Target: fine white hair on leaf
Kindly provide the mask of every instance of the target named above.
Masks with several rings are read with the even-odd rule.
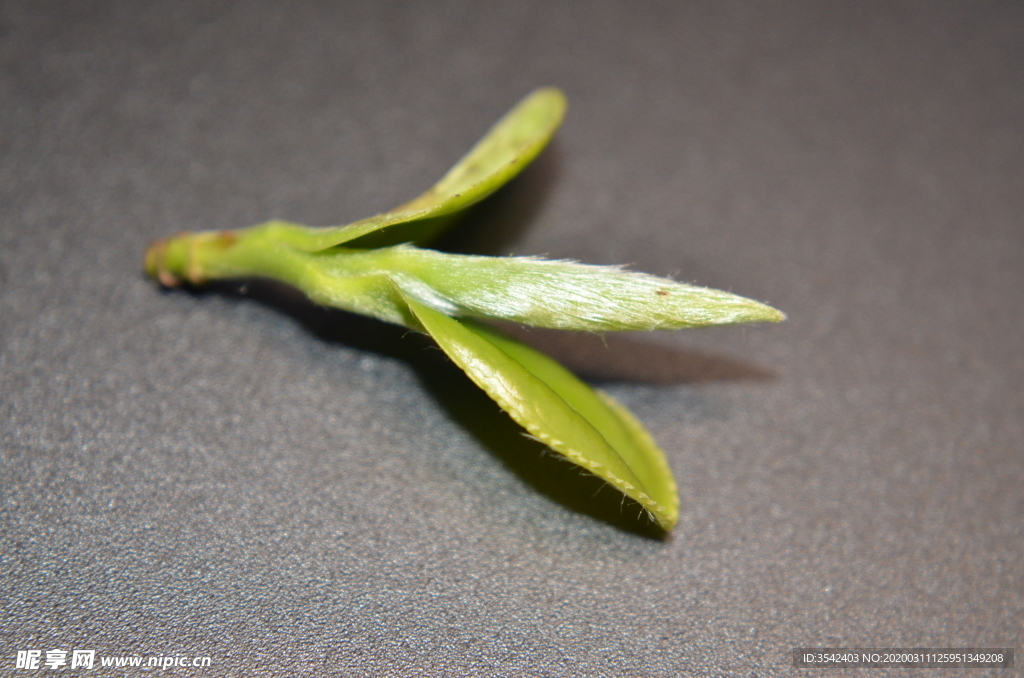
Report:
[[[492,257],[449,254],[402,245],[390,248],[378,263],[403,290],[423,303],[446,314],[498,318],[546,328],[589,331],[674,329],[709,325],[783,320],[784,316],[775,309],[755,301],[726,292],[685,284],[639,272],[628,271],[616,266],[593,266],[565,260],[547,260],[530,257]]]

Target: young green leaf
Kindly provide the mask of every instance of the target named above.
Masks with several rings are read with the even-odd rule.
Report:
[[[451,222],[450,217],[485,198],[510,180],[532,161],[548,143],[563,119],[567,105],[564,94],[558,89],[549,87],[535,90],[498,121],[482,139],[431,188],[416,198],[387,212],[345,226],[325,228],[306,227],[279,221],[269,222],[262,226],[280,240],[306,252],[314,252],[377,235],[371,246],[381,246],[409,240],[423,242],[437,235]],[[409,227],[402,230],[403,239],[389,241],[383,231],[408,223]]]
[[[642,505],[663,529],[669,530],[678,519],[678,501],[675,484],[662,452],[634,418],[623,408],[608,397],[599,395],[550,358],[485,326],[448,317],[406,296],[406,301],[421,324],[450,358],[514,420],[533,436],[567,459],[606,481]]]

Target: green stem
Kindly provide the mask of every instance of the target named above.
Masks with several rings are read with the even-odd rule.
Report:
[[[316,303],[370,316],[384,321],[419,329],[420,325],[411,312],[386,270],[390,250],[341,250],[336,248],[323,253],[309,253],[296,248],[281,236],[284,226],[280,221],[236,231],[185,232],[153,244],[146,253],[145,270],[167,288],[183,284],[202,285],[214,280],[253,278],[269,278],[294,286]]]

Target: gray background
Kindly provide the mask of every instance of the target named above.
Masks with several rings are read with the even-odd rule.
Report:
[[[101,654],[209,654],[214,666],[175,675],[562,676],[809,675],[787,667],[793,646],[1019,646],[1024,626],[1024,417],[1021,292],[1024,288],[1024,12],[1020,3],[470,3],[22,3],[0,4],[0,432],[2,487],[1,667],[13,673],[16,649],[95,649]],[[790,314],[784,325],[598,338],[531,332],[527,336],[632,407],[666,449],[681,490],[682,520],[668,539],[651,538],[613,497],[532,446],[425,341],[384,325],[313,307],[277,287],[224,285],[206,292],[161,291],[140,272],[146,244],[182,229],[235,228],[278,217],[314,224],[344,223],[392,207],[424,190],[518,99],[542,83],[562,86],[571,101],[566,124],[534,168],[473,214],[444,246],[465,252],[539,254],[632,267],[765,300]]]

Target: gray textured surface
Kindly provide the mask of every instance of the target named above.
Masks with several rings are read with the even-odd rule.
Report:
[[[1024,619],[1024,418],[1021,293],[1024,288],[1024,15],[1019,4],[831,4],[265,3],[23,3],[0,4],[0,445],[2,449],[0,673],[10,673],[16,649],[91,648],[103,654],[209,654],[214,666],[177,675],[570,676],[788,675],[788,649],[800,645],[1020,646]],[[537,167],[479,211],[453,245],[471,251],[550,255],[633,267],[767,300],[791,315],[784,326],[609,338],[609,351],[587,337],[531,336],[632,407],[668,451],[684,500],[680,525],[666,542],[646,538],[576,506],[590,488],[517,438],[423,341],[343,314],[318,311],[271,290],[162,293],[140,274],[147,242],[182,229],[240,227],[276,216],[322,224],[350,221],[403,202],[430,184],[512,103],[539,84],[559,84],[571,98],[567,123]]]

